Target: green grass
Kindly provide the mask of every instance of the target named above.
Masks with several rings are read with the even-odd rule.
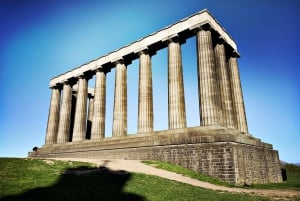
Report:
[[[217,178],[205,175],[188,169],[174,164],[164,162],[156,161],[141,161],[145,164],[150,165],[157,168],[173,172],[186,176],[202,181],[208,182],[213,184],[231,187],[234,187],[234,184],[231,184],[223,181]]]
[[[251,186],[251,188],[268,189],[290,189],[300,191],[300,172],[288,172],[287,170],[287,181],[285,181],[281,183],[262,184],[256,184]]]
[[[78,168],[83,166],[90,167],[92,165],[87,163],[71,162],[67,162],[46,160],[50,163],[52,162],[54,164],[47,164],[46,161],[35,159],[28,159],[6,158],[0,158],[0,196],[21,193],[29,188],[46,187],[55,184],[59,178],[62,172],[70,168]]]
[[[210,190],[204,189],[181,183],[164,179],[158,177],[141,174],[135,174],[130,182],[132,184],[125,187],[125,191],[133,192],[143,196],[144,200],[171,201],[202,201],[225,200],[232,201],[236,200],[243,201],[249,200],[256,201],[260,200],[264,201],[265,200],[269,200],[268,198],[255,196],[252,195],[228,193]],[[137,182],[140,185],[132,185]]]
[[[145,200],[162,201],[166,201],[170,200],[174,201],[187,200],[194,201],[209,200],[246,200],[244,201],[270,200],[267,198],[243,194],[235,194],[208,190],[164,179],[158,177],[141,174],[122,174],[103,168],[101,172],[100,170],[87,163],[67,162],[54,161],[49,164],[42,160],[34,159],[16,159],[0,158],[0,201],[14,201],[18,200],[27,201],[41,201],[60,201],[58,200],[71,201],[107,200],[109,201],[120,200],[147,201]],[[87,170],[91,172],[79,175],[73,171],[80,172]]]
[[[236,187],[232,184],[230,184],[213,177],[208,176],[200,173],[195,172],[191,170],[184,168],[180,166],[164,162],[156,161],[143,161],[143,163],[162,169],[173,172],[193,178],[202,181],[204,181],[218,185],[228,186],[231,187]],[[288,169],[287,174],[288,180],[281,183],[260,184],[256,184],[244,188],[261,189],[288,189],[300,191],[300,171],[293,171]]]

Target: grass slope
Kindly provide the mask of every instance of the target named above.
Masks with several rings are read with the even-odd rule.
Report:
[[[262,184],[256,184],[251,186],[251,188],[266,189],[290,189],[300,191],[300,172],[291,172],[287,171],[287,181],[285,181],[281,183]]]
[[[234,185],[223,181],[217,178],[205,175],[188,169],[181,166],[165,162],[155,161],[141,161],[145,164],[161,169],[173,172],[190,177],[198,180],[208,182],[213,184],[231,187],[234,187]]]
[[[164,179],[158,177],[141,174],[125,174],[121,172],[110,171],[104,167],[100,168],[96,168],[91,165],[86,163],[53,161],[49,160],[27,159],[18,159],[0,158],[0,200],[5,201],[20,200],[24,201],[28,200],[33,201],[37,200],[50,201],[56,201],[60,200],[69,201],[110,200],[108,201],[119,200],[123,200],[144,201],[148,200],[159,201],[165,201],[170,200],[174,201],[185,200],[195,201],[208,200],[228,200],[232,201],[237,200],[253,201],[260,200],[269,200],[269,199],[252,195],[234,194],[203,189],[196,187]]]
[[[234,187],[234,185],[220,180],[217,178],[212,177],[199,173],[193,171],[180,166],[169,163],[157,161],[141,161],[145,164],[149,165],[162,169],[173,172],[193,178],[202,181],[204,181],[218,185],[228,186],[230,187]],[[290,189],[300,191],[300,169],[291,168],[287,168],[287,176],[288,180],[281,183],[259,184],[252,185],[250,188],[257,189]]]

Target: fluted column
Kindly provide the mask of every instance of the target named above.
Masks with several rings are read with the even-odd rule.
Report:
[[[80,141],[85,139],[86,129],[86,123],[87,103],[88,87],[88,83],[87,78],[83,75],[79,77],[78,86],[77,97],[75,113],[74,126],[73,132],[73,136],[72,141]]]
[[[142,51],[139,56],[140,56],[139,63],[139,86],[138,107],[138,133],[149,132],[153,131],[153,102],[152,81],[152,75],[151,58],[150,54],[146,51]]]
[[[212,42],[212,36],[210,30],[199,29],[197,33],[197,50],[198,74],[198,78],[200,106],[200,120],[202,126],[215,125],[222,125],[222,114],[220,100],[219,89],[215,67],[215,60],[213,47]]]
[[[123,136],[127,135],[127,72],[126,65],[122,62],[124,61],[120,61],[116,64],[115,85],[114,100],[114,104],[113,123],[112,136]]]
[[[215,53],[216,66],[216,70],[219,83],[220,93],[221,104],[223,117],[223,125],[229,128],[235,128],[235,119],[233,115],[234,112],[233,109],[231,92],[231,88],[229,79],[228,70],[225,51],[224,40],[220,38],[214,49]]]
[[[50,144],[55,144],[57,140],[57,136],[59,119],[60,101],[61,92],[58,86],[52,88],[52,91],[50,105],[48,119],[46,134],[45,144],[47,145]]]
[[[186,128],[186,121],[185,102],[184,91],[183,76],[182,67],[181,48],[181,44],[177,41],[171,39],[168,43],[168,105],[169,125],[169,129]]]
[[[72,86],[69,82],[65,82],[63,86],[63,91],[61,105],[59,122],[58,135],[57,139],[57,143],[65,143],[69,141],[69,137],[71,120],[71,116],[72,96]]]
[[[236,128],[241,131],[248,134],[248,130],[246,116],[242,91],[237,61],[238,55],[237,53],[233,53],[233,54],[228,60],[229,73],[232,95],[233,106],[236,119]]]
[[[87,121],[86,135],[86,139],[91,139],[91,130],[93,122],[92,123],[93,118],[94,108],[94,96],[92,94],[88,94],[89,104],[88,110]]]
[[[91,139],[99,139],[104,138],[105,132],[105,114],[106,94],[106,74],[103,69],[98,69],[96,72],[96,77],[94,93],[95,94],[94,101],[94,113],[92,123],[93,121],[91,135]]]

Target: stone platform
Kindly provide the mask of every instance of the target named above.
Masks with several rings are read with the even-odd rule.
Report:
[[[57,144],[45,145],[36,152],[29,152],[29,157],[68,158],[122,159],[139,160],[153,160],[164,161],[174,163],[195,171],[219,178],[225,181],[242,185],[245,183],[273,183],[282,182],[279,158],[277,150],[273,150],[272,145],[263,142],[259,139],[243,134],[236,130],[218,126],[208,126],[206,127],[197,127],[153,132],[145,134],[140,134],[116,137],[104,138],[100,140],[88,140],[77,142],[71,142],[64,144]]]

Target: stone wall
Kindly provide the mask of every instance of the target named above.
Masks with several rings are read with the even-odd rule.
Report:
[[[153,132],[152,135],[138,135],[108,139],[101,141],[92,141],[81,143],[69,143],[66,145],[57,145],[45,146],[37,151],[29,154],[32,157],[61,157],[111,159],[129,159],[165,161],[180,165],[189,169],[219,178],[225,181],[237,184],[252,183],[259,183],[282,182],[278,155],[277,151],[273,150],[271,145],[262,142],[258,139],[250,136],[240,135],[233,130],[218,128],[208,128],[198,127],[198,128],[167,131]]]
[[[236,149],[235,153],[237,170],[238,170],[237,183],[273,183],[282,182],[280,164],[277,150],[267,149],[263,149],[259,147],[239,144],[234,148]]]

